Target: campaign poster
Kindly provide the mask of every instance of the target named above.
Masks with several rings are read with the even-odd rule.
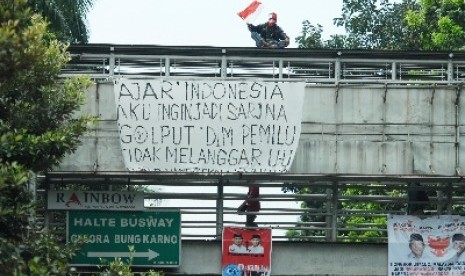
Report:
[[[271,265],[272,237],[271,228],[253,229],[248,229],[233,227],[226,227],[223,229],[222,258],[222,276],[267,276],[271,275]]]
[[[408,276],[412,275],[437,276],[435,275],[448,276],[465,275],[465,217],[445,215],[441,216],[432,216],[423,219],[415,216],[409,216],[393,215],[388,218],[388,275],[392,276],[397,275]]]

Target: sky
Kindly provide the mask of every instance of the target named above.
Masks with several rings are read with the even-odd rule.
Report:
[[[140,45],[185,46],[245,47],[256,47],[244,22],[236,13],[244,9],[254,0],[95,0],[94,5],[88,15],[88,26],[90,30],[90,43],[128,44]],[[333,26],[333,19],[342,15],[342,0],[260,0],[262,4],[262,9],[258,17],[250,23],[257,24],[264,23],[269,13],[275,11],[278,15],[278,24],[287,34],[291,39],[290,48],[296,48],[295,38],[301,34],[303,21],[308,20],[314,25],[319,24],[323,26],[323,39],[328,39],[329,35],[344,33],[344,29]]]

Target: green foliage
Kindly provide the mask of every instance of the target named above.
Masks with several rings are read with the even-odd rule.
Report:
[[[0,64],[0,134],[0,159],[7,161],[16,161],[27,169],[38,172],[50,169],[60,161],[65,155],[74,151],[80,143],[79,137],[89,129],[92,118],[87,116],[75,117],[74,113],[84,102],[85,91],[91,83],[87,77],[70,78],[63,81],[57,76],[70,58],[66,50],[67,45],[54,41],[47,41],[45,37],[47,30],[47,24],[39,17],[34,15],[27,9],[23,0],[16,0],[13,5],[11,0],[0,6]],[[10,12],[15,4],[14,15]]]
[[[345,28],[346,36],[333,36],[327,41],[321,41],[322,29],[312,25],[307,21],[303,22],[302,34],[295,39],[299,48],[334,48],[357,49],[414,50],[460,50],[464,48],[465,42],[465,2],[457,0],[403,0],[399,2],[384,0],[343,0],[342,16],[334,19],[334,25]]]
[[[29,178],[29,174],[19,165],[15,163],[11,164],[0,160],[0,231],[0,275],[10,275],[14,272],[25,270],[27,266],[26,262],[20,256],[22,250],[16,246],[16,242],[21,240],[25,230],[20,227],[27,222],[27,214],[29,209],[27,204],[29,203],[27,193],[24,188]],[[17,229],[22,231],[16,232]]]
[[[385,215],[381,216],[355,216],[340,217],[338,222],[348,228],[342,235],[350,238],[349,241],[356,242],[365,242],[364,238],[375,237],[387,237],[387,231],[379,231],[379,229],[386,229],[387,222],[387,218]],[[342,208],[348,210],[364,210],[368,213],[372,212],[373,214],[386,212],[391,208],[387,208],[388,206],[375,202],[370,202],[362,201],[363,202],[351,201],[342,201]],[[344,196],[356,196],[377,194],[380,195],[394,195],[398,191],[385,191],[377,189],[370,189],[370,186],[374,187],[378,185],[373,184],[369,185],[367,190],[365,186],[363,189],[356,186],[350,186],[342,192]],[[359,230],[356,228],[362,228],[366,229],[372,228],[375,230]]]
[[[87,13],[93,5],[94,0],[29,0],[28,4],[33,10],[35,12],[43,16],[50,24],[49,30],[55,34],[58,40],[73,43],[87,43],[88,41],[89,32],[87,25],[86,15]]]
[[[372,200],[370,196],[387,196],[392,198],[403,197],[406,195],[405,190],[396,190],[381,184],[348,184],[339,186],[337,192],[330,188],[313,186],[305,187],[299,186],[295,187],[291,186],[285,187],[284,192],[293,192],[299,194],[311,194],[314,196],[312,200],[303,201],[301,206],[305,211],[301,218],[303,229],[287,231],[286,236],[290,240],[320,241],[327,239],[327,231],[318,227],[312,227],[305,223],[327,224],[327,216],[323,214],[326,210],[338,210],[337,217],[337,241],[348,242],[378,242],[387,236],[386,228],[387,222],[387,218],[386,214],[393,210],[400,210],[405,208],[405,204],[392,201],[385,202]],[[333,196],[337,196],[339,199],[337,203],[328,199]]]
[[[295,241],[303,240],[299,238],[299,237],[301,233],[297,230],[291,229],[287,231],[286,231],[285,235],[288,239],[288,240],[292,241],[297,240]]]
[[[336,26],[344,26],[348,35],[346,39],[349,47],[352,48],[371,48],[374,37],[368,34],[373,34],[375,28],[379,27],[379,12],[376,7],[377,0],[365,0],[361,1],[357,0],[343,0],[343,13],[342,18],[335,19]]]
[[[30,194],[26,189],[26,185],[29,179],[30,175],[25,169],[16,163],[11,164],[0,159],[0,238],[13,241],[20,241],[25,234],[27,229],[24,229],[22,226],[28,223],[28,218],[29,212],[33,205],[30,202]]]
[[[419,9],[415,10],[409,10],[405,18],[406,25],[410,32],[419,34],[416,37],[418,49],[431,50],[453,50],[462,49],[465,43],[465,34],[464,30],[465,26],[465,5],[463,1],[447,0],[448,1],[438,0],[421,0]]]
[[[298,43],[298,47],[301,48],[323,48],[323,43],[321,38],[322,30],[323,32],[322,26],[318,24],[317,26],[312,25],[308,20],[306,20],[302,22],[302,33],[301,35],[296,37],[295,42]]]
[[[405,24],[398,18],[404,18],[409,9],[416,9],[417,7],[414,0],[405,0],[400,3],[391,3],[387,0],[343,0],[342,16],[334,19],[334,24],[345,29],[346,35],[331,35],[329,40],[325,41],[321,40],[322,29],[313,29],[305,27],[308,21],[303,22],[302,36],[297,37],[296,41],[300,48],[319,48],[321,45],[323,48],[352,49],[407,49],[410,47],[409,40],[405,39],[408,35]],[[311,36],[312,40],[301,39]]]
[[[119,258],[115,258],[115,260],[109,263],[104,270],[100,275],[107,276],[119,276],[121,275],[126,276],[133,275],[130,265],[131,265],[131,262],[126,262],[122,260],[122,259],[118,257]]]
[[[44,232],[34,233],[27,239],[28,251],[24,252],[22,257],[27,260],[28,256],[25,256],[25,253],[29,254],[28,266],[29,272],[32,275],[62,275],[70,272],[70,268],[68,265],[69,260],[73,257],[76,251],[82,245],[79,243],[72,243],[65,246],[60,242],[60,238],[45,231]]]
[[[30,194],[25,187],[31,176],[29,173],[16,163],[0,162],[0,256],[0,275],[60,275],[68,271],[67,262],[73,255],[75,251],[80,245],[80,243],[75,243],[65,246],[61,243],[59,238],[45,231],[39,231],[32,218],[34,206],[31,202]]]
[[[127,260],[125,261],[120,258],[116,258],[111,262],[104,264],[107,262],[102,261],[103,265],[98,266],[103,269],[103,272],[97,275],[110,276],[131,276],[136,275],[132,271],[131,267],[133,260],[132,256]],[[138,275],[145,276],[164,276],[164,273],[161,271],[157,272],[157,271],[150,270],[147,272],[137,273]],[[134,246],[129,246],[129,250],[133,255],[135,252]]]
[[[37,174],[50,169],[55,165],[68,153],[75,151],[80,142],[78,138],[90,129],[94,118],[87,116],[78,116],[74,113],[85,101],[84,97],[87,87],[92,83],[85,77],[61,80],[58,75],[70,57],[66,50],[68,46],[57,41],[47,31],[47,24],[29,9],[26,0],[0,0],[0,275],[65,275],[68,271],[67,264],[79,244],[65,246],[63,241],[42,229],[35,222],[35,206],[28,188],[30,180]]]
[[[418,9],[416,2],[412,0],[404,0],[399,3],[390,3],[393,1],[383,0],[372,0],[368,1],[364,0],[344,0],[343,3],[342,17],[334,19],[335,26],[343,26],[347,34],[345,40],[344,48],[355,49],[355,48],[376,49],[412,49],[412,45],[406,25],[402,18],[405,18],[408,11]]]

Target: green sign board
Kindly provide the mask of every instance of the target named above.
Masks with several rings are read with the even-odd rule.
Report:
[[[70,263],[74,265],[102,265],[101,259],[111,261],[118,257],[126,260],[132,257],[132,265],[137,266],[176,267],[180,266],[181,234],[181,216],[179,210],[164,210],[160,211],[136,211],[132,212],[124,211],[69,211],[67,218],[67,238],[68,242],[76,240],[80,237],[85,237],[88,242],[77,254]],[[134,252],[130,252],[129,246],[134,247]]]

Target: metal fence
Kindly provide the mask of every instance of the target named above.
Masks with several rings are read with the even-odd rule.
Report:
[[[425,216],[448,214],[461,214],[465,200],[464,194],[465,188],[461,178],[424,177],[420,178],[412,177],[324,176],[285,174],[268,174],[264,175],[234,174],[211,175],[197,174],[131,173],[100,173],[96,174],[53,172],[44,177],[47,189],[65,189],[71,185],[75,189],[98,190],[124,190],[145,187],[145,208],[179,208],[182,216],[182,239],[220,240],[223,226],[233,226],[244,227],[245,215],[237,213],[237,208],[246,197],[248,180],[253,178],[260,188],[261,210],[256,213],[259,227],[269,227],[273,229],[273,240],[306,240],[318,242],[387,242],[386,219],[391,214],[407,214],[407,207],[413,204],[423,207]],[[48,210],[45,223],[52,229],[63,231],[63,212]],[[414,189],[428,192],[429,201],[419,201],[407,195],[409,183],[422,183]]]
[[[87,74],[96,79],[102,79],[118,76],[144,76],[222,78],[267,78],[305,81],[309,83],[329,83],[366,82],[399,83],[419,82],[436,83],[459,82],[465,80],[465,53],[437,52],[378,51],[362,50],[270,49],[244,48],[186,47],[172,47],[125,45],[89,44],[70,46],[71,61],[62,72],[63,77],[78,74]]]

